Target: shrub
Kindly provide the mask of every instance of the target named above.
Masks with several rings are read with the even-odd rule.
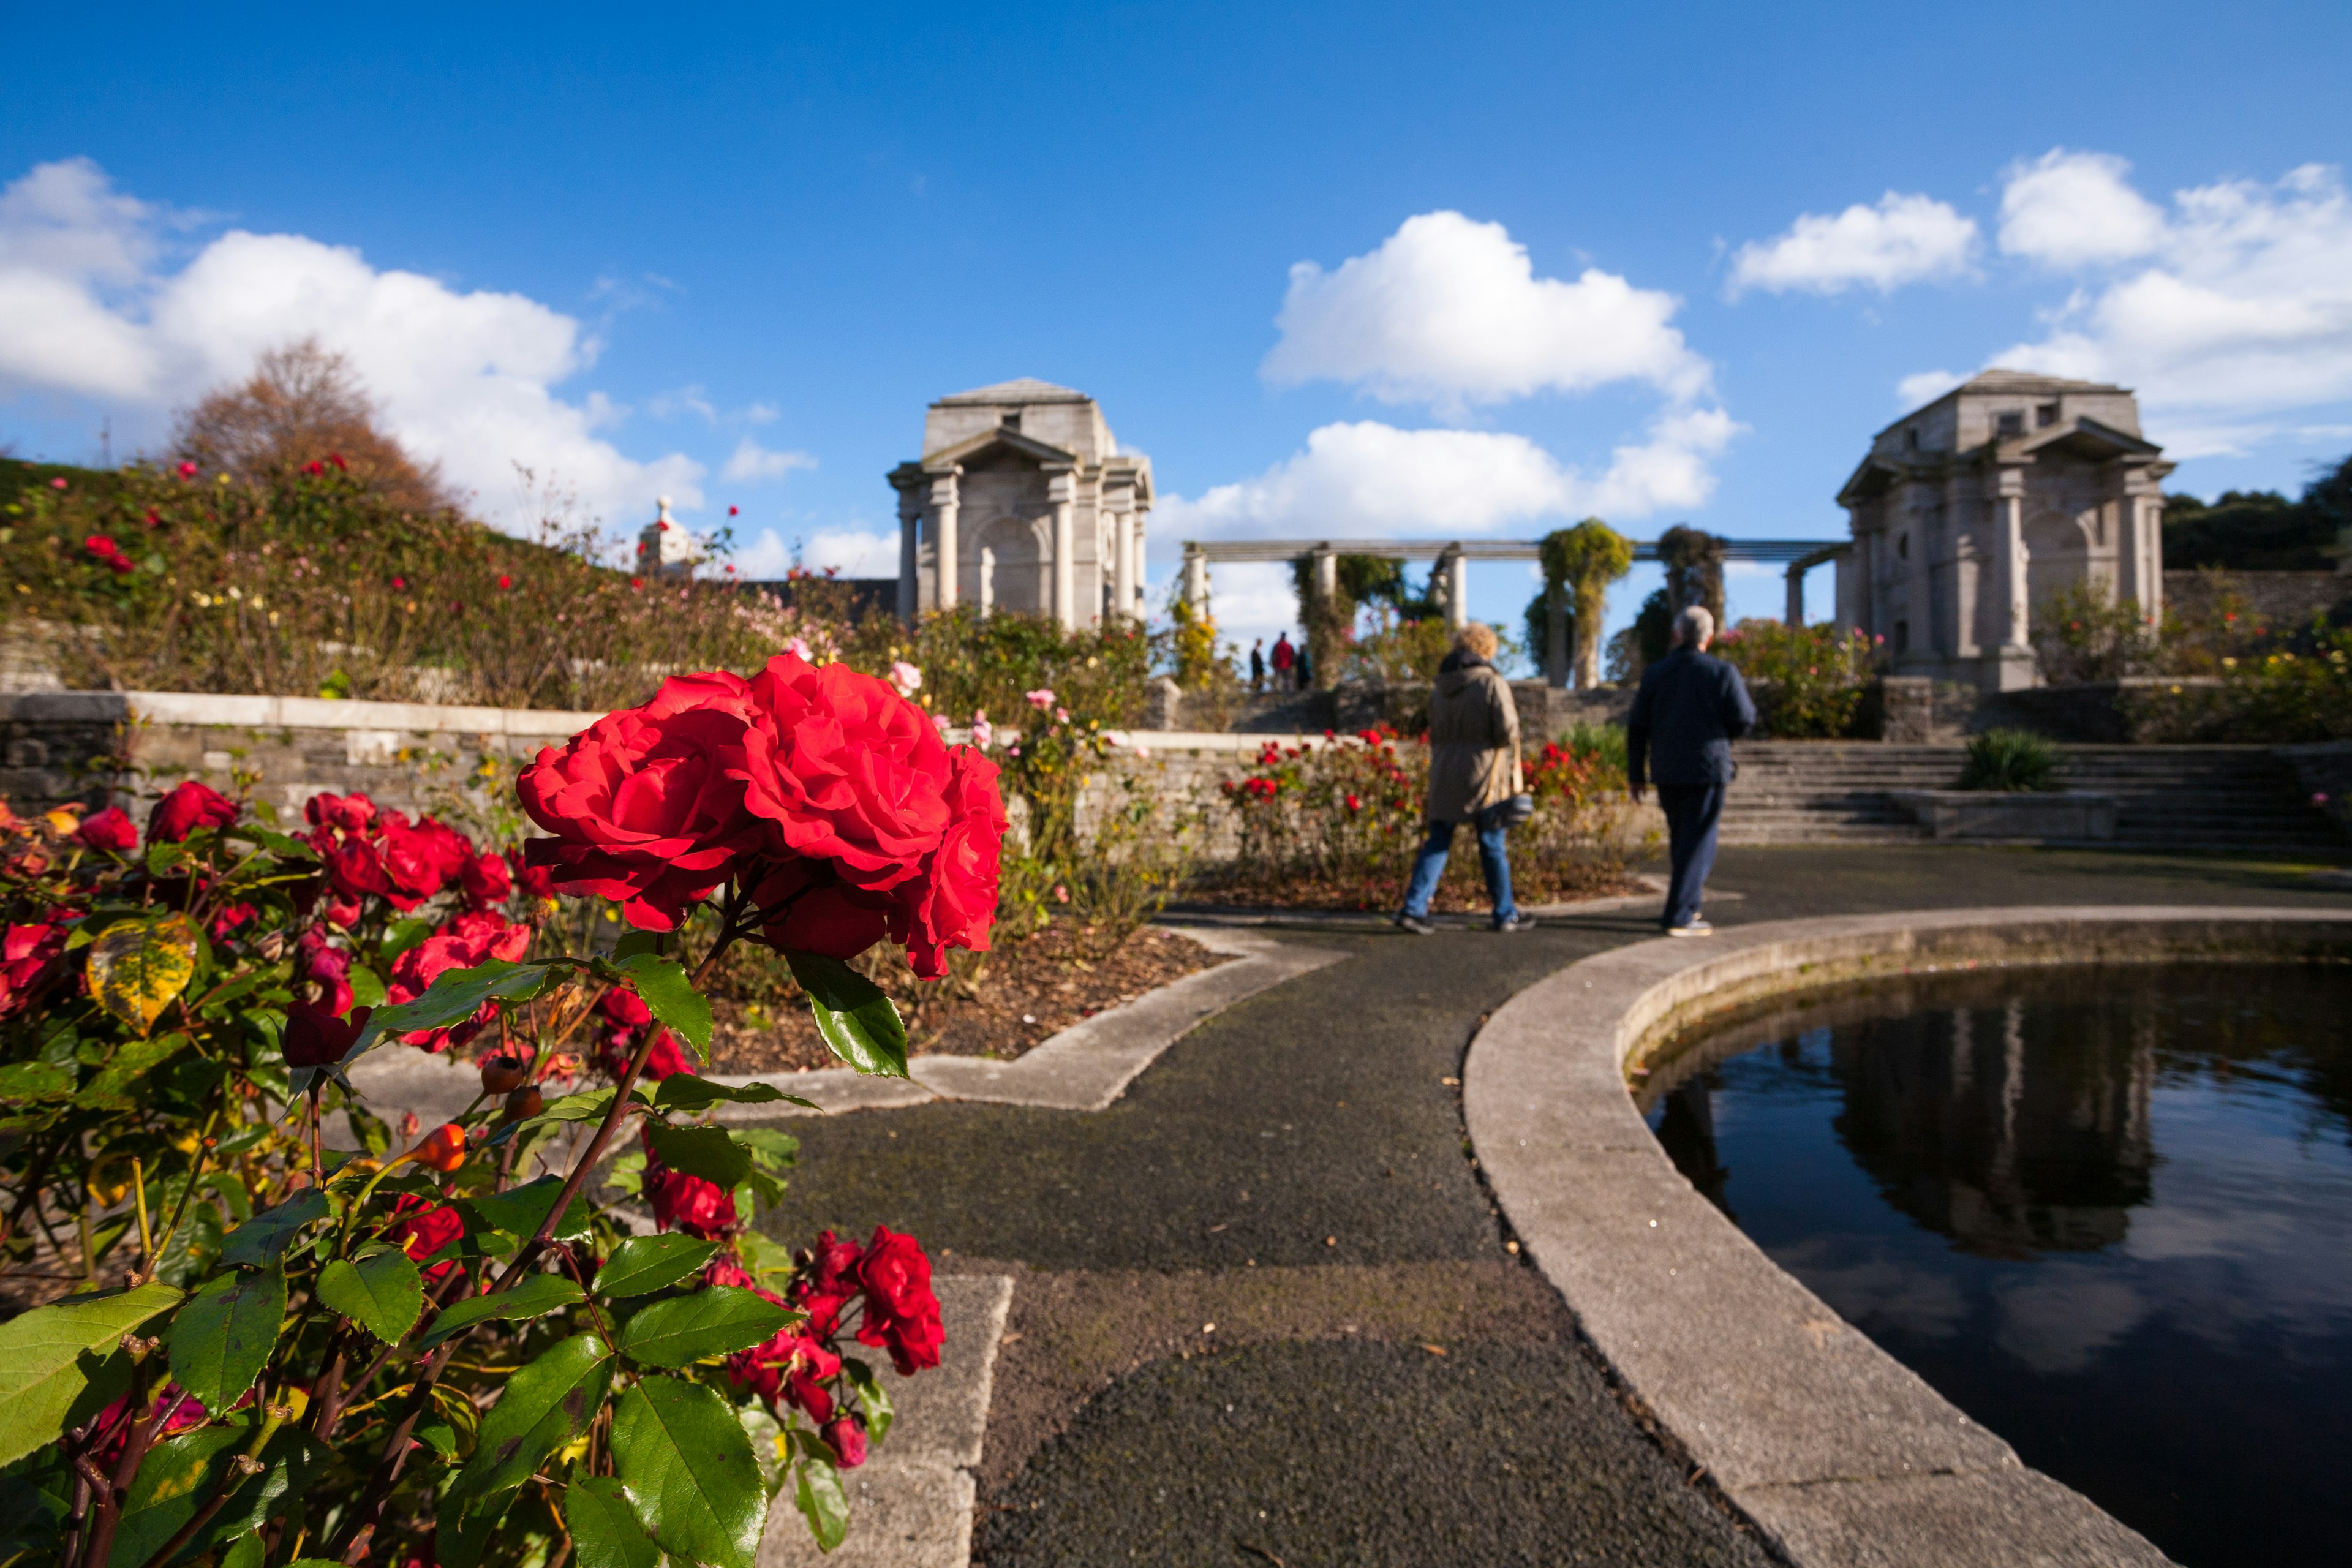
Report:
[[[1873,639],[1856,628],[1842,636],[1829,624],[1790,628],[1782,622],[1750,618],[1717,638],[1710,650],[1740,669],[1758,705],[1760,731],[1775,739],[1852,737],[1858,732],[1875,665]]]
[[[2299,637],[2277,638],[2263,628],[2235,645],[2242,650],[2217,658],[2221,685],[2160,687],[2132,694],[2133,718],[2166,740],[2277,744],[2352,739],[2352,627],[2334,627],[2316,618]]]
[[[1370,627],[1349,643],[1343,678],[1351,682],[1387,686],[1433,683],[1451,646],[1450,633],[1443,617],[1433,615],[1408,620],[1386,605],[1373,608]]]
[[[2038,664],[2043,679],[2054,683],[2108,681],[2157,670],[2179,628],[2145,611],[2136,599],[2126,597],[2110,602],[2101,585],[2086,581],[2067,584],[2051,594],[2035,607],[2031,628]]]
[[[2059,760],[2056,751],[2044,738],[2029,731],[1999,728],[1973,737],[1969,742],[1963,770],[1957,787],[1968,791],[2009,792],[2045,791],[2053,788]]]
[[[886,1351],[902,1374],[937,1364],[943,1334],[920,1246],[881,1226],[864,1244],[823,1234],[797,1254],[748,1228],[756,1205],[778,1198],[793,1139],[708,1122],[713,1106],[781,1101],[770,1085],[730,1089],[693,1073],[711,1017],[696,987],[732,943],[756,940],[782,952],[835,1050],[864,1070],[904,1075],[904,1033],[888,998],[845,962],[890,930],[914,972],[938,973],[949,946],[985,945],[1002,817],[985,762],[947,750],[918,711],[861,677],[780,659],[755,683],[719,674],[668,682],[646,708],[609,717],[522,776],[520,800],[545,829],[520,871],[441,826],[321,795],[299,833],[194,783],[163,797],[145,836],[119,811],[0,824],[0,889],[8,924],[0,993],[0,1173],[14,1194],[0,1279],[56,1300],[0,1326],[0,1475],[12,1552],[83,1564],[320,1560],[510,1564],[684,1561],[751,1568],[772,1500],[787,1493],[828,1549],[848,1528],[843,1471],[888,1432],[889,1400],[845,1341]],[[352,1094],[344,1069],[368,1050],[404,1043],[432,1051],[480,1046],[480,1098],[441,1128],[384,1127]],[[552,892],[620,900],[636,927],[614,943],[569,942]],[[659,1234],[635,1237],[597,1197],[596,1173],[649,1207]],[[845,800],[821,788],[841,771],[894,780],[889,791]],[[364,1152],[326,1149],[324,1120],[347,1116]],[[607,791],[629,781],[625,825],[606,816]],[[710,939],[690,952],[693,911],[706,900]],[[625,1131],[640,1146],[604,1167]]]
[[[254,484],[205,479],[188,463],[170,472],[126,468],[110,486],[36,487],[9,506],[0,542],[7,616],[42,640],[68,687],[325,696],[595,710],[639,700],[670,669],[754,667],[794,633],[794,617],[755,595],[721,584],[635,575],[595,564],[614,547],[592,528],[571,524],[560,497],[545,510],[536,541],[513,540],[450,513],[403,512],[332,461],[319,460]]]

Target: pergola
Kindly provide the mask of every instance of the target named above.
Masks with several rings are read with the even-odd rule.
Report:
[[[1334,540],[1185,542],[1183,555],[1183,588],[1186,604],[1205,615],[1209,599],[1208,566],[1213,563],[1313,561],[1318,592],[1328,595],[1337,592],[1337,560],[1346,554],[1404,561],[1434,561],[1445,565],[1443,594],[1448,625],[1457,629],[1466,622],[1467,564],[1471,560],[1538,561],[1541,552],[1540,541]],[[1810,540],[1723,539],[1725,561],[1780,563],[1787,569],[1787,621],[1794,626],[1803,624],[1803,578],[1810,569],[1831,562],[1847,551],[1850,542]],[[1655,542],[1634,542],[1636,562],[1656,562],[1659,558]]]

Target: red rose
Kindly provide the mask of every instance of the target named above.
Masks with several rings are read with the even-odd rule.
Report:
[[[120,808],[109,807],[82,822],[75,836],[83,845],[92,849],[121,853],[135,848],[138,833],[131,818]]]
[[[723,1251],[711,1258],[704,1269],[703,1278],[706,1284],[711,1286],[751,1289],[767,1300],[777,1300],[772,1293],[758,1289],[754,1277],[747,1271],[732,1255]]]
[[[197,781],[190,780],[179,784],[157,803],[149,819],[148,837],[151,841],[182,842],[198,829],[225,827],[236,822],[239,810],[234,802]]]
[[[347,930],[356,926],[361,917],[362,908],[356,900],[339,896],[329,899],[321,910],[322,917],[335,926]]]
[[[908,948],[909,962],[918,976],[935,979],[945,973],[946,950],[951,947],[986,952],[998,897],[1002,843],[1007,824],[994,764],[969,747],[954,752],[954,773],[946,796],[951,817],[939,847],[925,865],[922,876],[903,886],[891,913],[891,936]]]
[[[554,837],[530,840],[524,847],[527,864],[546,868],[557,890],[622,900],[626,918],[641,930],[673,930],[685,909],[726,882],[736,855],[758,840],[758,827],[743,808],[746,750],[755,720],[744,681],[724,671],[668,679],[645,707],[606,715],[561,749],[546,748],[518,780],[518,795],[530,816]]]
[[[29,1002],[53,965],[64,952],[65,931],[55,924],[20,924],[8,926],[4,941],[0,939],[0,1019],[22,1010]]]
[[[322,792],[305,802],[305,818],[314,826],[338,828],[350,834],[366,834],[378,810],[369,796],[359,792],[343,797]]]
[[[767,851],[778,860],[794,855],[831,860],[842,879],[870,890],[885,890],[917,875],[922,858],[936,847],[950,816],[944,795],[952,771],[948,751],[923,710],[884,681],[835,664],[818,668],[792,654],[776,655],[750,686],[769,744],[746,749],[744,807],[768,826]]]
[[[874,892],[840,882],[827,862],[805,858],[787,859],[752,891],[753,904],[772,913],[761,932],[763,942],[779,952],[803,952],[845,960],[857,955],[882,939],[888,930],[891,894]]]
[[[339,897],[356,910],[357,900],[367,895],[389,896],[393,888],[374,845],[356,837],[338,840],[331,829],[321,828],[312,836],[310,842],[320,858],[329,884]],[[352,920],[338,922],[348,926],[356,922],[356,911]]]
[[[459,868],[458,880],[468,902],[477,909],[485,909],[492,905],[504,903],[511,892],[512,883],[509,868],[504,857],[495,854],[483,854],[467,858]]]
[[[403,1194],[395,1201],[394,1215],[409,1216],[392,1227],[389,1238],[401,1242],[405,1254],[413,1260],[422,1262],[464,1235],[463,1220],[456,1209],[412,1194]],[[425,1270],[425,1279],[431,1283],[438,1283],[458,1264],[452,1258]]]
[[[692,1066],[670,1031],[661,1028],[656,1034],[639,1076],[643,1080],[657,1083],[675,1074],[692,1071]],[[600,1058],[608,1075],[616,1081],[624,1075],[638,1041],[632,1032],[616,1030],[609,1034]]]
[[[210,937],[216,942],[224,941],[232,933],[254,919],[257,912],[252,905],[240,902],[223,907],[215,916],[209,929]]]
[[[866,1307],[856,1339],[870,1347],[887,1348],[901,1376],[938,1365],[944,1337],[938,1300],[930,1286],[930,1263],[915,1238],[877,1226],[857,1270]]]
[[[402,1005],[422,996],[441,975],[451,971],[475,968],[492,959],[518,962],[528,953],[534,933],[528,924],[508,922],[491,911],[467,911],[423,942],[404,952],[396,959],[386,988],[387,1001]],[[453,1045],[463,1045],[496,1016],[496,1004],[486,1002],[470,1020],[446,1029],[411,1031],[401,1037],[404,1041],[436,1054]]]
[[[728,1362],[729,1374],[739,1385],[756,1393],[772,1406],[782,1396],[811,1415],[820,1424],[831,1418],[832,1398],[823,1384],[840,1375],[841,1359],[818,1341],[795,1328],[785,1328],[761,1345],[734,1354]]]
[[[526,895],[535,900],[552,899],[556,893],[551,874],[544,866],[526,865],[520,869],[518,884]]]
[[[339,1019],[332,1012],[316,1005],[299,1001],[290,1005],[281,1042],[282,1054],[288,1065],[294,1068],[319,1068],[341,1061],[355,1041],[373,1010],[365,1007],[353,1008],[348,1020]]]
[[[315,927],[304,931],[297,942],[296,973],[299,978],[315,983],[321,988],[320,1005],[330,1015],[340,1016],[349,1011],[354,999],[348,977],[353,956],[347,951],[329,944],[325,931]]]
[[[648,1163],[643,1180],[659,1228],[666,1230],[677,1230],[706,1239],[715,1239],[732,1229],[738,1220],[733,1196],[717,1184],[700,1177]]]
[[[622,986],[615,986],[605,993],[599,1002],[599,1010],[615,1024],[630,1028],[640,1027],[652,1022],[652,1012],[635,992]]]
[[[867,1438],[864,1427],[853,1417],[845,1414],[822,1427],[822,1436],[835,1457],[838,1467],[845,1469],[858,1468],[867,1458]]]
[[[460,835],[429,816],[412,825],[402,813],[385,813],[375,847],[391,887],[387,896],[396,908],[405,912],[441,891],[472,856],[472,846]]]
[[[822,1231],[811,1251],[808,1281],[816,1290],[845,1293],[858,1289],[857,1271],[865,1255],[864,1249],[856,1240],[838,1239],[832,1230]]]

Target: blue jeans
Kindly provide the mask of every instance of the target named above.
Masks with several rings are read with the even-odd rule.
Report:
[[[1669,825],[1671,873],[1662,923],[1669,928],[1685,925],[1700,914],[1704,888],[1717,856],[1717,832],[1727,785],[1656,785],[1658,801]]]
[[[1507,829],[1502,821],[1503,805],[1479,812],[1472,821],[1476,830],[1482,868],[1497,923],[1515,917],[1506,846]],[[1455,825],[1451,822],[1432,822],[1426,840],[1417,855],[1406,893],[1402,913],[1416,918],[1426,917],[1433,895],[1448,862]]]

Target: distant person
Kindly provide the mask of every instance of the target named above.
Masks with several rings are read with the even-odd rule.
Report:
[[[1254,695],[1264,693],[1266,669],[1263,637],[1254,639],[1249,659],[1251,689]]]
[[[1521,795],[1518,719],[1510,689],[1492,663],[1498,639],[1491,627],[1474,622],[1456,634],[1454,648],[1442,663],[1430,701],[1430,756],[1426,839],[1418,852],[1396,925],[1416,934],[1433,934],[1435,929],[1428,918],[1432,898],[1445,868],[1456,823],[1471,823],[1477,834],[1482,870],[1494,909],[1493,926],[1498,932],[1529,930],[1537,922],[1515,910],[1505,841],[1508,825],[1517,817]]]
[[[1271,660],[1276,686],[1278,690],[1291,689],[1291,676],[1296,658],[1296,652],[1288,638],[1286,629],[1279,635],[1271,653]]]
[[[1311,655],[1309,646],[1303,643],[1297,649],[1294,675],[1297,688],[1301,690],[1309,689],[1312,684]]]
[[[1672,646],[1665,657],[1644,669],[1627,725],[1628,778],[1633,798],[1641,801],[1646,783],[1654,783],[1669,826],[1671,873],[1661,924],[1671,936],[1705,936],[1714,930],[1700,913],[1705,885],[1716,858],[1717,833],[1726,791],[1737,773],[1730,745],[1756,724],[1757,712],[1737,668],[1706,652],[1714,634],[1713,616],[1704,607],[1694,605],[1682,610],[1672,624]]]

